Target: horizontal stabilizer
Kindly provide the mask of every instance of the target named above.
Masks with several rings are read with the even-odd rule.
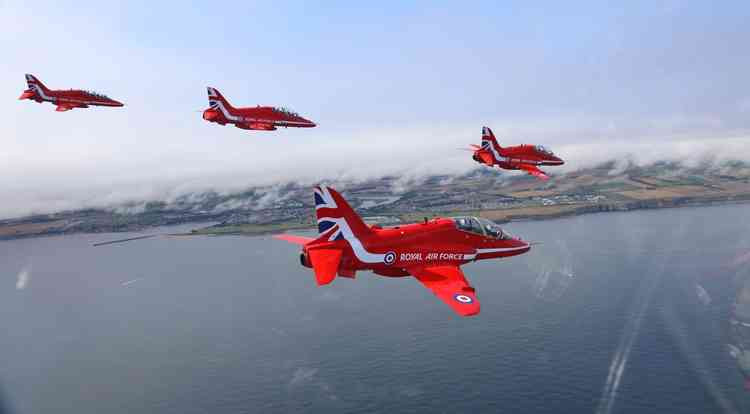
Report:
[[[290,243],[300,245],[304,245],[315,239],[312,238],[287,234],[279,234],[272,237],[274,238],[286,241]]]
[[[491,154],[485,151],[482,151],[477,153],[478,156],[484,164],[491,166],[494,164],[494,160]]]
[[[342,249],[332,249],[322,248],[320,249],[310,249],[308,252],[311,264],[312,264],[318,285],[322,286],[331,283],[336,276],[342,257]]]

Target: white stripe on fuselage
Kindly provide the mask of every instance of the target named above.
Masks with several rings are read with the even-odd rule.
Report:
[[[337,218],[325,217],[318,220],[320,221],[324,220],[334,222],[338,225],[338,229],[329,237],[329,241],[333,241],[341,234],[348,243],[358,260],[364,263],[372,264],[377,263],[384,263],[385,254],[372,253],[366,250],[360,240],[354,235],[345,218]]]
[[[283,120],[283,121],[258,118],[244,117],[236,115],[232,115],[226,107],[224,106],[222,100],[221,102],[218,98],[213,100],[216,106],[212,105],[212,109],[218,107],[221,112],[226,119],[236,122],[255,122],[268,124],[272,124],[277,126],[294,125],[304,126],[310,124],[308,122],[300,121],[293,121]]]
[[[517,246],[519,247],[501,248],[477,249],[475,254],[464,254],[464,260],[475,260],[478,255],[485,254],[493,253],[508,252],[516,251],[525,249],[529,246]]]
[[[495,159],[496,162],[508,162],[508,157],[503,157],[505,156],[500,155],[499,150],[495,147],[495,143],[490,139],[484,139],[483,137],[483,142],[485,142],[490,145],[486,145],[492,154]]]
[[[544,161],[534,160],[527,160],[519,158],[514,158],[511,156],[502,156],[497,149],[494,142],[488,139],[484,140],[482,141],[488,143],[487,148],[483,147],[481,148],[485,149],[489,149],[495,159],[496,162],[517,163],[523,164],[538,165],[542,165]]]
[[[358,260],[364,263],[373,264],[380,263],[384,263],[384,254],[373,253],[366,250],[361,241],[354,235],[345,218],[321,217],[317,222],[330,221],[338,224],[338,229],[331,234],[327,240],[334,241],[339,235],[343,235],[344,239],[348,242]],[[463,260],[475,260],[478,255],[505,252],[512,252],[527,249],[528,245],[514,247],[500,248],[477,249],[475,254],[463,254]]]
[[[37,84],[29,84],[30,88],[36,92],[40,97],[44,101],[56,103],[57,105],[64,106],[67,104],[95,105],[106,106],[114,106],[113,102],[112,104],[105,101],[88,101],[78,100],[66,98],[59,98],[51,97],[45,94],[43,89]]]
[[[502,252],[507,252],[521,250],[529,247],[528,245],[524,245],[522,246],[511,247],[505,248],[495,248],[481,249],[477,249],[477,254],[495,253]]]
[[[39,85],[35,83],[31,83],[30,82],[29,87],[37,93],[44,101],[55,102],[56,98],[51,97],[49,96],[44,93],[44,89]]]
[[[214,99],[215,106],[219,108],[225,118],[232,121],[238,122],[242,122],[243,118],[238,116],[232,115],[224,106],[222,101],[217,99],[215,101]],[[214,106],[213,104],[212,107]]]

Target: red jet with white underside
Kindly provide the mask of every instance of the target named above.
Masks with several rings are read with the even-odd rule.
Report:
[[[319,236],[312,238],[282,234],[273,237],[303,246],[300,259],[302,265],[313,269],[318,285],[330,284],[336,276],[354,278],[357,270],[368,270],[382,276],[395,277],[413,276],[462,317],[479,314],[480,305],[473,288],[463,275],[460,266],[473,261],[506,257],[527,253],[530,249],[530,244],[508,234],[495,224],[485,219],[473,217],[437,218],[421,223],[385,228],[376,225],[368,226],[337,191],[329,187],[314,187],[314,196]]]
[[[233,107],[221,94],[216,88],[208,87],[208,98],[210,107],[203,112],[203,118],[207,121],[217,123],[221,125],[232,124],[241,129],[271,131],[275,130],[279,127],[300,127],[304,128],[315,127],[315,123],[300,116],[296,113],[288,109],[265,106],[238,108]]]
[[[61,112],[68,111],[75,108],[87,108],[91,106],[123,107],[123,103],[114,100],[102,94],[83,90],[50,90],[40,81],[34,76],[30,74],[25,75],[28,87],[19,98],[19,100],[27,99],[36,101],[37,103],[50,102],[57,106],[56,111]]]
[[[564,161],[554,155],[551,151],[540,145],[523,145],[508,147],[501,147],[498,143],[490,128],[483,126],[482,133],[481,147],[476,145],[471,146],[474,153],[472,158],[478,163],[492,167],[497,166],[500,168],[510,170],[522,170],[534,176],[544,180],[550,178],[537,166],[556,166],[563,165]]]

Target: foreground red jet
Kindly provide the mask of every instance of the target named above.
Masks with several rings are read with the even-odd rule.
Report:
[[[503,232],[499,226],[485,219],[472,217],[438,218],[420,223],[388,228],[366,225],[338,192],[329,187],[315,187],[314,191],[319,237],[311,238],[282,234],[273,237],[303,246],[300,259],[302,265],[313,269],[318,285],[330,284],[337,275],[353,279],[357,270],[370,270],[379,275],[391,277],[413,276],[462,317],[479,314],[480,305],[473,288],[463,275],[460,266],[473,261],[518,255],[530,251],[530,244]]]
[[[90,106],[99,106],[120,107],[124,104],[99,93],[81,90],[50,90],[40,81],[34,76],[30,74],[25,75],[28,87],[19,98],[19,100],[29,99],[39,103],[44,102],[51,102],[57,106],[56,111],[61,112],[68,111],[75,108],[87,108]]]
[[[203,119],[223,125],[228,123],[233,124],[238,128],[249,130],[255,130],[272,131],[277,129],[277,127],[300,127],[307,128],[316,126],[316,124],[287,109],[265,106],[261,106],[241,108],[235,108],[225,99],[217,89],[208,86],[208,98],[210,107],[203,112]]]
[[[534,176],[544,180],[550,178],[537,166],[555,166],[564,164],[564,161],[559,158],[543,146],[535,145],[523,145],[501,148],[489,127],[483,127],[481,146],[471,145],[474,151],[473,158],[477,162],[491,167],[496,166],[503,169],[512,170],[522,170]]]

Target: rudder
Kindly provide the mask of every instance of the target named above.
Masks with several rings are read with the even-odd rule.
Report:
[[[351,230],[353,236],[357,238],[371,234],[372,230],[367,225],[348,203],[337,191],[330,187],[324,186],[318,186],[314,188],[314,197],[317,221],[319,234],[321,237],[325,235],[334,239],[345,238],[341,231],[345,231],[344,224]]]
[[[231,105],[216,88],[211,87],[207,87],[209,105],[212,109],[221,110],[220,105],[227,109],[234,109]]]
[[[500,147],[492,131],[489,127],[483,126],[482,131],[481,147],[485,149],[489,149],[490,147],[494,147],[499,149]]]
[[[36,92],[47,92],[50,90],[37,78],[31,74],[25,74],[26,81],[29,89]]]

